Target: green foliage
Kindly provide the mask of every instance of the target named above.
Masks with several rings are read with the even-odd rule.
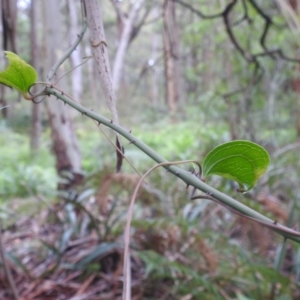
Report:
[[[156,124],[148,125],[137,128],[133,128],[135,135],[167,159],[171,161],[189,159],[199,157],[199,148],[203,154],[219,140],[220,140],[226,131],[225,127],[221,125],[217,128],[211,124],[207,124],[204,126],[194,126],[196,121],[191,114],[190,119],[186,121],[181,121],[176,124],[169,124],[167,120],[162,121]],[[127,156],[134,157],[134,161],[138,161],[140,159],[147,159],[145,155],[135,148],[131,146],[125,148]],[[199,135],[201,139],[196,138]]]
[[[165,280],[170,279],[177,280],[175,279],[181,280],[184,278],[189,278],[187,281],[180,284],[176,287],[173,293],[178,295],[178,293],[183,294],[190,293],[191,296],[196,297],[203,297],[200,299],[212,299],[208,297],[214,297],[214,299],[222,299],[217,287],[213,282],[206,278],[206,276],[198,273],[192,267],[188,267],[182,264],[177,262],[171,261],[167,258],[151,250],[137,252],[138,257],[144,262],[146,267],[145,271],[147,277],[151,277],[152,280],[155,279]],[[198,287],[202,287],[199,292]]]
[[[296,122],[298,97],[292,96],[288,88],[296,67],[275,60],[262,57],[260,61],[265,71],[266,79],[253,86],[249,86],[254,66],[249,66],[234,49],[228,40],[222,19],[200,20],[192,14],[193,18],[178,18],[180,22],[188,24],[179,28],[184,31],[181,46],[182,72],[187,79],[182,85],[183,120],[178,118],[176,125],[166,119],[167,111],[159,98],[156,104],[151,103],[152,80],[144,80],[151,72],[140,77],[140,69],[145,57],[156,56],[153,52],[151,23],[142,36],[149,44],[133,43],[127,55],[125,93],[120,93],[126,101],[120,101],[123,125],[126,112],[133,133],[169,160],[194,159],[202,161],[203,155],[218,144],[231,139],[230,122],[238,129],[238,138],[255,140],[271,149],[271,153],[296,141]],[[160,286],[166,299],[229,299],[245,300],[268,299],[272,285],[276,283],[276,300],[290,300],[299,278],[299,257],[289,264],[288,276],[284,276],[272,269],[272,251],[261,253],[258,244],[251,245],[256,239],[252,229],[247,232],[245,223],[240,229],[238,219],[230,212],[208,201],[189,201],[185,185],[160,168],[148,178],[145,189],[149,195],[141,194],[135,206],[132,228],[132,247],[136,247],[136,254],[144,263],[146,274],[145,286],[150,285],[152,289],[149,298]],[[108,216],[99,212],[99,201],[104,200],[93,193],[103,186],[105,178],[109,177],[116,156],[111,146],[95,128],[81,122],[77,132],[80,141],[84,172],[96,174],[69,204],[59,207],[59,215],[65,213],[65,222],[61,225],[55,218],[55,223],[62,231],[59,248],[52,247],[52,252],[58,252],[81,233],[81,237],[99,227],[101,244],[79,260],[80,266],[99,273],[99,263],[93,261],[111,250],[110,246],[122,236],[128,203],[132,191],[129,186],[112,185],[103,197],[108,199]],[[40,153],[32,159],[28,149],[28,139],[23,135],[29,123],[22,108],[21,114],[8,121],[8,126],[22,130],[23,136],[11,131],[0,132],[0,200],[12,200],[17,197],[28,198],[39,194],[50,198],[54,197],[57,180],[54,168],[54,160],[50,153],[50,138],[47,133]],[[271,194],[282,193],[286,199],[294,198],[298,193],[299,170],[298,147],[296,151],[273,157],[267,185]],[[203,166],[205,176],[216,173],[238,181],[242,190],[249,190],[268,166],[259,167],[247,156],[252,175],[246,178],[237,173],[236,165],[245,163],[234,148],[224,163],[224,151],[210,159],[219,149],[224,150],[221,145],[208,154]],[[251,26],[247,26],[247,19],[241,22],[242,2],[237,4],[230,17],[235,36],[241,46],[252,52],[257,53],[263,50],[259,42],[264,22],[247,2]],[[296,33],[289,33],[286,26],[274,26],[266,42],[273,49],[280,46],[294,57],[296,38]],[[142,171],[153,165],[152,161],[132,145],[125,142],[125,155]],[[254,192],[246,196],[239,194],[234,197],[261,213],[274,218],[271,211],[267,212],[258,201],[252,201],[258,195]],[[219,261],[213,273],[205,263],[199,240],[204,240]],[[212,14],[221,9],[219,3],[191,0],[191,4],[208,14]],[[160,98],[164,93],[161,77],[163,65],[158,62],[153,68]],[[278,9],[267,3],[260,3],[261,7],[273,16],[274,24],[283,23],[283,16],[274,16]],[[217,177],[215,184],[229,195],[233,192],[230,183]],[[94,105],[89,82],[85,87],[85,106],[90,107]],[[35,206],[32,200],[22,199],[28,215]],[[240,235],[250,236],[248,243],[234,237],[232,233],[240,230]],[[111,25],[108,44],[113,46],[115,37]],[[125,162],[123,170],[124,177],[133,171]],[[177,5],[178,13],[189,17],[189,12]],[[274,238],[267,248],[272,250],[277,242]],[[114,15],[106,6],[109,18],[110,23]],[[226,98],[221,95],[234,91],[233,96]],[[142,54],[136,62],[136,48]],[[244,87],[249,87],[239,93],[234,93]],[[287,203],[280,203],[283,211]],[[139,84],[131,83],[136,77]],[[278,87],[273,91],[268,85]],[[84,76],[88,82],[90,76]],[[160,27],[155,34],[160,34]],[[101,91],[96,90],[97,97]],[[132,107],[136,108],[133,115]],[[148,104],[141,103],[141,99]]]
[[[254,143],[247,141],[238,140],[223,144],[210,151],[203,161],[203,177],[213,174],[216,174],[237,181],[240,187],[239,190],[242,192],[246,192],[253,188],[253,187],[261,175],[264,174],[269,164],[270,160],[268,152],[262,147]]]
[[[2,130],[0,133],[0,144],[2,145],[0,148],[1,166],[0,173],[0,200],[7,200],[16,197],[29,197],[40,194],[46,197],[54,195],[57,182],[57,178],[53,164],[53,158],[47,150],[45,149],[33,157],[28,147],[28,138],[23,135],[15,133],[9,130]]]
[[[17,89],[23,96],[26,100],[32,100],[28,92],[29,88],[36,82],[37,78],[37,73],[33,67],[32,67],[24,61],[19,58],[19,56],[9,51],[5,51],[6,56],[9,60],[9,64],[5,71],[0,72],[0,83],[13,88]]]

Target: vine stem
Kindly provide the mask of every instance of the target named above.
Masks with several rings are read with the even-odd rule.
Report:
[[[140,179],[136,186],[132,196],[128,210],[126,225],[124,235],[124,255],[123,272],[124,276],[123,291],[123,300],[131,300],[131,278],[130,257],[130,253],[129,249],[130,245],[130,230],[133,212],[134,204],[140,187],[146,177],[153,171],[159,167],[190,163],[196,163],[199,167],[200,170],[201,168],[197,161],[191,160],[186,160],[184,161],[166,162],[157,164],[148,170]]]
[[[211,196],[240,213],[271,225],[273,224],[272,229],[286,238],[300,243],[300,233],[294,230],[280,224],[250,208],[238,201],[214,188],[205,183],[189,172],[175,166],[169,165],[171,166],[164,166],[168,171],[185,182],[186,184],[194,187]],[[136,137],[130,132],[121,126],[86,108],[74,101],[62,92],[50,86],[46,86],[43,92],[38,95],[52,95],[56,97],[88,117],[96,121],[97,123],[102,124],[110,128],[124,137],[132,144],[138,148],[151,158],[158,163],[168,163],[168,161]]]

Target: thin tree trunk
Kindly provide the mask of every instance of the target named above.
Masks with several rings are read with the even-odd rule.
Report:
[[[112,121],[119,124],[119,120],[116,105],[116,98],[113,86],[112,78],[108,54],[106,41],[100,7],[99,5],[99,1],[95,0],[84,0],[84,4],[86,9],[88,25],[91,33],[91,43],[93,55],[99,75],[100,75],[100,80],[103,90],[106,101],[111,113],[112,117]],[[117,163],[116,168],[117,172],[120,171],[122,164],[123,156],[120,152],[124,150],[119,136],[117,134],[116,141],[116,147],[120,150],[116,152],[117,156]]]
[[[15,0],[2,0],[1,4],[2,6],[2,16],[3,38],[3,49],[11,51],[15,53],[17,52],[16,45],[16,36],[17,14],[17,1]]]
[[[69,38],[71,45],[75,39],[76,39],[79,32],[80,31],[78,27],[78,15],[77,11],[76,6],[77,1],[72,0],[68,0],[67,2],[69,14]],[[78,68],[74,69],[71,74],[72,86],[72,93],[74,98],[75,98],[79,103],[82,96],[82,68]],[[70,59],[71,63],[71,67],[74,68],[79,65],[82,61],[81,56],[81,47],[79,44],[75,51],[71,54]]]
[[[299,30],[299,22],[298,20],[300,8],[298,1],[294,0],[289,0],[288,3],[282,4],[280,5],[286,5],[287,7],[290,6],[291,10],[287,18],[286,16],[287,21],[290,26],[291,30]],[[295,70],[295,76],[292,80],[292,87],[294,92],[298,94],[300,94],[300,82],[299,77],[300,69],[299,65],[296,65]],[[298,102],[295,109],[296,113],[296,129],[298,141],[300,138],[300,110]],[[288,18],[294,19],[296,20],[294,21],[288,22]],[[296,47],[295,46],[296,57],[299,58]],[[282,6],[283,11],[284,13],[284,10]],[[295,12],[291,14],[291,12]],[[295,18],[290,18],[293,17]]]
[[[53,151],[55,155],[57,172],[69,180],[68,184],[61,184],[58,189],[66,189],[78,183],[82,180],[81,170],[81,157],[76,136],[74,130],[73,123],[70,117],[68,105],[67,107],[61,102],[52,97],[45,102],[50,123],[53,146]],[[61,35],[61,27],[59,5],[59,0],[43,1],[44,37],[44,56],[46,63],[46,69],[49,71],[58,58],[58,53],[63,53],[62,45],[64,44]],[[59,76],[57,73],[52,80],[55,82]],[[59,85],[64,86],[62,79]]]
[[[1,0],[2,34],[2,38],[3,50],[13,51],[11,52],[17,53],[16,44],[16,35],[17,13],[17,0]],[[0,107],[5,107],[1,111],[3,118],[6,119],[8,118],[8,114],[7,103],[5,99],[5,93],[7,88],[1,84],[0,91]]]
[[[38,104],[34,104],[32,107],[32,116],[31,127],[30,144],[31,150],[33,153],[38,149],[40,145],[41,125],[41,110],[42,106]],[[31,55],[31,64],[36,70],[38,67],[37,61],[38,55],[38,48],[36,27],[36,0],[31,0],[30,9],[30,13],[29,11],[31,23],[30,33]],[[33,87],[33,92],[35,92],[37,88]]]
[[[169,0],[165,0],[164,5],[164,29],[163,33],[164,43],[165,67],[166,89],[166,101],[169,107],[171,115],[174,119],[179,101],[179,93],[180,89],[179,80],[179,61],[178,38],[178,31],[176,19],[175,7],[175,3]]]
[[[119,123],[117,110],[116,107],[116,98],[113,87],[112,78],[109,60],[105,35],[104,31],[102,18],[99,4],[97,0],[84,0],[85,5],[87,13],[87,19],[91,34],[91,43],[93,56],[96,62],[97,69],[100,76],[101,82],[107,103],[112,115],[113,121]]]
[[[157,63],[159,46],[159,38],[158,33],[154,32],[151,39],[152,40],[151,63],[152,63],[151,70],[151,95],[153,107],[157,107],[160,103],[159,88],[159,82],[158,77],[159,79],[156,63]]]
[[[129,14],[128,18],[124,20],[125,23],[122,32],[120,40],[115,58],[113,69],[113,86],[116,93],[119,89],[122,72],[126,51],[130,41],[131,35],[135,20],[139,11],[142,6],[142,5],[145,0],[137,0],[132,7]]]

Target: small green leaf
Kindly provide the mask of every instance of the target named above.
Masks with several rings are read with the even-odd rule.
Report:
[[[239,192],[246,192],[253,188],[253,187],[261,175],[264,174],[269,164],[270,160],[268,152],[262,147],[252,142],[240,140],[229,142],[216,147],[206,156],[203,162],[203,177],[214,174],[237,181],[239,184]]]
[[[37,78],[37,73],[34,68],[21,59],[14,52],[4,51],[9,61],[8,67],[2,72],[0,72],[0,83],[10,87],[18,90],[23,96],[26,100],[31,100],[31,96],[28,92],[29,88],[36,82]]]

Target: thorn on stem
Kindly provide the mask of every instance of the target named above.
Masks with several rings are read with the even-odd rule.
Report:
[[[131,128],[129,131],[130,135],[132,132]]]
[[[110,120],[110,123],[113,123],[113,120]]]
[[[188,189],[190,185],[188,183],[186,186],[186,191]]]
[[[96,125],[100,126],[101,124],[98,120],[98,124]]]
[[[274,223],[274,225],[277,225],[277,220],[275,220]]]

